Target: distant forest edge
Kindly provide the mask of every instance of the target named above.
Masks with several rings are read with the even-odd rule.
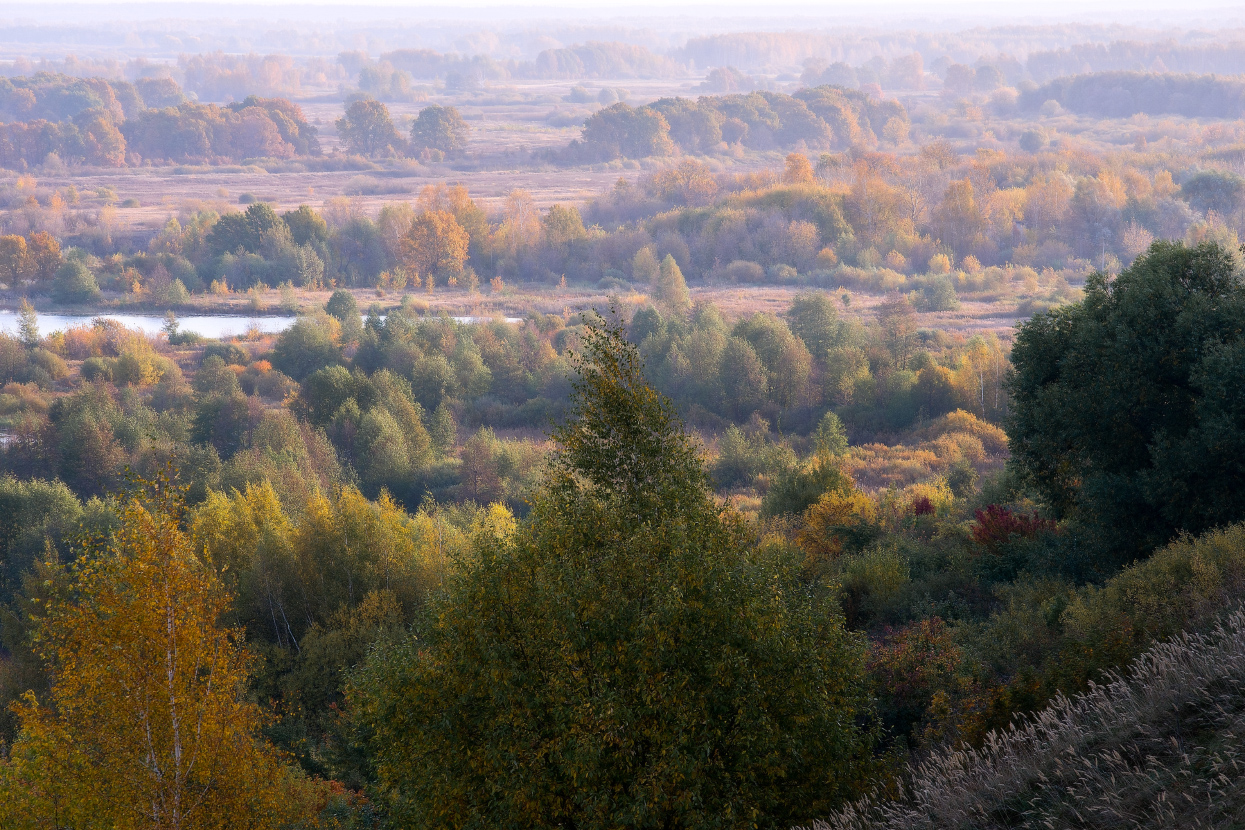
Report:
[[[226,106],[190,102],[172,80],[142,79],[135,83],[41,73],[28,77],[0,80],[0,117],[9,122],[0,126],[0,166],[18,170],[43,163],[52,152],[63,161],[115,167],[158,161],[177,163],[321,155],[317,133],[298,105],[284,99],[251,96]],[[582,141],[572,143],[563,160],[589,161],[671,155],[676,147],[685,152],[713,152],[722,143],[761,150],[786,149],[798,146],[825,149],[877,144],[877,133],[907,134],[907,111],[895,100],[878,100],[856,90],[820,86],[789,95],[767,91],[696,99],[666,98],[636,109],[619,102],[587,118]],[[418,151],[419,121],[410,143],[399,137],[386,106],[362,99],[351,104],[337,127],[348,150],[367,156],[400,156]],[[427,106],[423,121],[445,114],[444,130],[434,124],[428,132],[446,137],[423,144],[442,153],[462,150],[467,130],[454,108]]]
[[[15,170],[42,163],[54,152],[62,161],[112,167],[141,164],[144,159],[177,162],[196,160],[228,160],[259,156],[279,158],[321,154],[315,128],[307,123],[299,106],[287,100],[251,96],[231,105],[196,104],[186,99],[175,82],[165,79],[140,79],[134,83],[40,73],[33,76],[0,80],[0,117],[9,123],[0,124],[0,166]]]
[[[447,88],[467,88],[485,82],[611,78],[657,79],[698,75],[715,68],[733,67],[744,72],[777,75],[837,64],[854,68],[861,82],[903,89],[910,76],[894,69],[917,62],[929,68],[931,77],[941,80],[952,65],[991,66],[1012,86],[1027,82],[1041,84],[1058,77],[1110,71],[1236,75],[1245,72],[1245,41],[1235,32],[1218,32],[1219,42],[1209,42],[1205,32],[1166,32],[1150,42],[1138,30],[1128,39],[1102,40],[1107,33],[1093,27],[1009,27],[937,32],[908,30],[837,30],[833,32],[736,32],[693,37],[678,45],[665,45],[651,32],[538,32],[539,36],[492,33],[437,50],[433,31],[405,36],[400,25],[366,40],[375,44],[370,54],[348,45],[350,33],[336,26],[331,36],[286,42],[269,31],[265,43],[271,54],[241,53],[252,47],[234,37],[226,47],[200,32],[186,40],[164,37],[160,55],[177,54],[176,60],[151,61],[144,55],[155,54],[140,33],[131,33],[122,52],[130,59],[68,56],[61,60],[34,60],[22,57],[0,68],[0,75],[27,75],[37,71],[56,71],[81,77],[129,79],[152,76],[173,78],[203,101],[241,100],[249,94],[294,96],[356,82],[361,89],[399,72],[399,82],[443,83]],[[69,50],[88,49],[100,56],[108,51],[89,44],[105,32],[78,32],[59,47]],[[34,32],[0,25],[0,43],[28,41]],[[46,42],[55,55],[55,36]],[[583,40],[567,43],[566,35]]]
[[[250,95],[226,105],[196,103],[169,78],[140,78],[133,82],[41,72],[32,75],[0,79],[0,168],[22,171],[46,162],[53,153],[60,162],[110,167],[136,166],[145,163],[230,163],[249,159],[321,156],[318,130],[308,122],[299,105],[287,99]],[[585,163],[686,153],[707,154],[737,146],[755,150],[853,150],[874,148],[882,138],[896,145],[908,140],[911,118],[902,102],[848,87],[850,67],[806,70],[805,80],[819,83],[790,94],[760,90],[692,98],[668,97],[640,107],[602,97],[603,108],[585,118],[582,136],[550,159],[564,163]],[[1245,112],[1245,80],[1237,77],[1118,72],[1070,76],[1017,91],[1001,87],[997,71],[950,68],[945,85],[954,92],[992,92],[991,107],[1052,115],[1065,111],[1100,118],[1124,118],[1138,114],[1237,119]],[[337,125],[346,151],[369,157],[421,156],[434,161],[464,151],[469,128],[453,107],[425,106],[408,142],[399,135],[386,106],[368,96],[356,96]],[[419,65],[419,52],[407,53],[406,65]],[[917,78],[922,73],[918,62],[909,69]],[[743,86],[728,75],[726,86]]]
[[[1076,114],[1105,118],[1125,118],[1137,114],[1216,118],[1239,118],[1245,110],[1245,80],[1239,77],[1223,77],[1208,75],[1114,71],[1059,78],[1034,89],[1021,92],[1018,103],[1023,110],[1036,111],[1053,101]]]

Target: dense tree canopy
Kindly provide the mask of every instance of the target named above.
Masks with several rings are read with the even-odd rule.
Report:
[[[738,519],[716,507],[698,451],[663,398],[645,383],[638,354],[615,327],[601,324],[586,331],[570,419],[557,433],[561,449],[529,520],[512,533],[484,538],[435,604],[418,637],[379,651],[358,679],[354,694],[380,773],[402,819],[415,825],[475,827],[519,826],[634,827],[785,826],[844,796],[857,778],[864,742],[852,720],[860,706],[860,643],[845,632],[833,605],[797,586],[783,556],[755,550]]]
[[[48,703],[29,693],[16,710],[22,726],[9,763],[0,763],[0,822],[7,828],[135,826],[223,830],[277,824],[308,814],[315,795],[257,734],[264,721],[259,707],[244,697],[251,661],[238,632],[220,625],[231,599],[181,526],[185,514],[180,491],[161,480],[144,494],[128,497],[119,511],[120,525],[109,542],[99,545],[41,612],[36,642],[53,681]]]
[[[1084,301],[1041,314],[1021,326],[1013,352],[1011,447],[1015,459],[1055,510],[1097,527],[1105,545],[1132,556],[1181,532],[1196,532],[1243,518],[1245,507],[1239,496],[1245,480],[1245,386],[1240,383],[1245,360],[1245,292],[1233,253],[1211,242],[1190,248],[1178,243],[1158,243],[1113,281],[1098,273],[1089,280]]]

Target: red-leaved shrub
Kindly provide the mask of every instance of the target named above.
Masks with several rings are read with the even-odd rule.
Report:
[[[974,513],[976,522],[972,530],[972,540],[995,554],[1014,536],[1022,538],[1032,538],[1040,532],[1054,529],[1055,522],[1033,515],[1014,513],[1005,507],[990,505],[984,510],[978,510]]]

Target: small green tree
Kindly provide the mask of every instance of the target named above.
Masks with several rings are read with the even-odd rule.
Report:
[[[651,285],[656,284],[660,277],[660,265],[652,246],[645,246],[636,253],[632,260],[632,276],[634,281],[638,282],[647,283]]]
[[[18,314],[19,337],[24,345],[29,349],[36,349],[40,344],[40,339],[37,313],[29,301],[23,298]]]
[[[814,453],[817,458],[835,458],[845,454],[848,447],[848,439],[842,421],[834,412],[827,412],[820,421],[814,435]]]
[[[397,131],[387,107],[383,103],[369,98],[355,101],[348,106],[342,118],[336,120],[336,127],[341,139],[352,152],[366,156],[404,155],[406,143]]]
[[[677,263],[671,255],[667,255],[661,262],[657,277],[653,284],[652,289],[655,300],[672,314],[681,317],[687,314],[691,306],[690,295],[682,273]]]
[[[841,346],[845,342],[847,325],[839,320],[837,310],[829,295],[824,292],[809,292],[796,295],[786,315],[791,331],[804,342],[811,355],[818,360],[825,360],[830,350]]]
[[[290,231],[293,242],[298,245],[310,245],[319,252],[327,243],[329,238],[329,231],[326,222],[322,216],[312,208],[306,205],[301,205],[296,210],[288,211],[280,216]]]
[[[854,721],[862,705],[862,642],[845,630],[834,601],[798,586],[794,563],[770,551],[755,551],[743,522],[716,504],[696,445],[683,432],[669,402],[646,384],[637,350],[625,341],[621,327],[599,320],[585,333],[570,417],[555,434],[560,448],[528,520],[509,537],[484,535],[436,600],[415,637],[377,652],[357,677],[352,696],[360,724],[371,734],[378,775],[400,821],[410,826],[615,828],[784,827],[819,814],[853,790],[867,746]]]
[[[239,252],[260,253],[282,243],[291,241],[290,230],[270,205],[261,202],[250,205],[244,213],[227,213],[219,218],[208,235],[207,242],[214,253],[218,254]]]
[[[447,155],[459,154],[466,149],[471,129],[454,106],[431,105],[421,109],[412,126],[410,139],[411,147],[415,150],[437,150]]]
[[[303,317],[279,336],[271,357],[272,365],[296,380],[301,380],[317,370],[340,362],[341,354],[333,335],[333,328],[341,329],[339,325],[326,315],[320,318]]]
[[[1019,138],[1018,143],[1021,149],[1028,153],[1035,153],[1044,148],[1048,142],[1047,134],[1040,128],[1030,128],[1022,133]]]
[[[341,338],[343,343],[349,343],[356,342],[362,334],[362,319],[355,296],[344,289],[337,289],[326,304],[325,310],[328,315],[339,321],[341,325]]]
[[[71,260],[63,264],[57,270],[52,285],[52,295],[58,302],[71,303],[88,302],[98,297],[100,292],[96,279],[87,266],[80,262]]]

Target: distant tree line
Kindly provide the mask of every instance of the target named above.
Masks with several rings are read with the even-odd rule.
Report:
[[[1040,51],[1030,54],[1025,63],[1028,72],[1035,80],[1042,81],[1058,76],[1089,72],[1130,71],[1236,74],[1245,73],[1245,45],[1240,42],[1184,44],[1169,40],[1160,42],[1118,41],[1107,43],[1084,43],[1060,49]]]
[[[746,94],[705,96],[698,99],[664,98],[636,109],[622,102],[598,111],[585,122],[581,139],[572,142],[565,155],[570,160],[605,160],[622,157],[636,158],[671,154],[676,147],[684,152],[707,154],[722,145],[739,145],[759,150],[789,149],[801,146],[811,149],[844,148],[877,144],[879,134],[907,137],[909,115],[897,100],[878,100],[860,92],[840,87],[821,86],[791,94],[759,91]]]
[[[306,121],[300,107],[284,99],[252,96],[226,106],[188,102],[174,82],[166,79],[141,79],[133,83],[41,73],[31,76],[0,80],[0,119],[8,123],[0,123],[0,167],[18,170],[45,162],[52,153],[63,161],[115,167],[140,163],[145,159],[179,162],[233,161],[256,157],[286,157],[321,153],[315,128]]]
[[[1245,110],[1245,83],[1242,79],[1205,75],[1125,71],[1112,71],[1062,77],[1021,93],[1018,102],[1022,109],[1035,111],[1048,101],[1054,101],[1064,108],[1081,115],[1109,118],[1124,118],[1137,114],[1161,115],[1172,114],[1189,117],[1224,118],[1239,118]]]
[[[478,85],[482,80],[613,78],[667,78],[684,74],[684,68],[668,57],[655,54],[643,46],[614,42],[590,42],[544,50],[531,60],[497,61],[485,55],[461,55],[454,53],[441,53],[428,49],[401,49],[381,54],[375,65],[362,53],[343,53],[338,59],[358,73],[371,66],[387,66],[405,73],[415,80],[444,80],[449,85]]]
[[[1044,303],[1068,300],[1080,275],[1094,265],[1114,272],[1144,252],[1155,238],[1219,241],[1233,250],[1245,210],[1245,181],[1207,157],[1196,167],[1102,169],[1096,157],[1034,149],[1015,153],[983,151],[961,158],[945,143],[934,143],[911,155],[864,152],[788,154],[783,169],[741,174],[714,173],[707,163],[686,157],[635,181],[622,180],[583,207],[556,205],[541,211],[528,193],[513,191],[498,210],[489,212],[462,187],[428,186],[411,202],[391,202],[370,216],[345,197],[279,214],[264,204],[251,205],[245,214],[187,213],[167,225],[141,253],[126,253],[91,223],[89,209],[69,209],[58,194],[15,189],[12,229],[29,238],[33,232],[16,222],[34,214],[93,273],[101,288],[157,301],[207,289],[284,285],[478,290],[496,276],[510,282],[558,284],[562,279],[611,291],[652,283],[650,268],[637,266],[637,254],[648,248],[659,263],[670,255],[689,281],[819,285],[882,293],[901,290],[921,310],[950,310],[965,296],[1042,295]],[[715,133],[718,97],[698,100],[668,99],[638,110],[603,110],[610,118],[669,129],[621,134],[634,144],[660,142],[668,152]],[[412,143],[383,118],[389,129],[360,135],[378,139],[376,152],[410,152]],[[435,138],[448,110],[416,120],[415,132]],[[359,102],[364,112],[385,114],[382,103]],[[766,103],[767,93],[737,97]]]

